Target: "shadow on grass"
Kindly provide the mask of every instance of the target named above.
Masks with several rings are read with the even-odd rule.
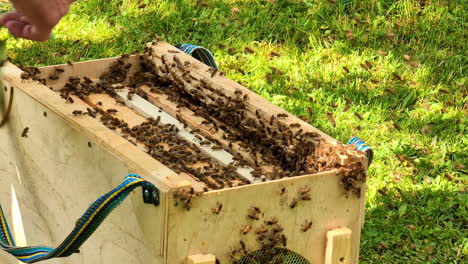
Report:
[[[414,263],[418,262],[425,263],[461,263],[463,256],[459,254],[463,246],[463,240],[466,234],[460,233],[466,224],[466,218],[467,202],[466,195],[456,190],[450,190],[427,184],[424,188],[416,190],[402,190],[397,187],[377,195],[374,206],[366,210],[366,217],[361,244],[361,263]]]
[[[392,42],[385,41],[385,31],[377,30],[377,27],[384,27],[384,21],[371,25],[356,22],[353,18],[360,15],[365,18],[368,14],[370,19],[380,19],[381,14],[395,13],[405,7],[393,1],[381,1],[376,5],[375,1],[337,1],[336,5],[325,2],[293,1],[279,0],[275,2],[261,1],[230,2],[226,1],[206,1],[208,6],[197,5],[195,1],[183,0],[161,1],[167,10],[154,10],[158,4],[151,5],[139,11],[130,11],[113,2],[104,4],[99,0],[93,0],[83,4],[83,8],[76,9],[76,15],[83,17],[91,23],[98,20],[106,20],[110,27],[120,28],[112,39],[103,40],[103,44],[113,45],[120,44],[120,48],[140,48],[142,43],[151,41],[155,36],[161,36],[170,43],[186,42],[204,46],[211,49],[218,50],[218,44],[249,43],[254,41],[285,45],[300,51],[311,47],[332,45],[335,40],[344,42],[345,46],[340,50],[345,53],[360,52],[367,50],[389,49],[401,58],[407,51],[408,46],[431,66],[426,81],[434,83],[443,82],[449,84],[451,80],[433,77],[453,66],[462,58],[455,56],[455,51],[447,51],[452,59],[448,60],[440,52],[440,47],[448,47],[442,39],[432,39],[415,30],[433,24],[432,17],[418,13],[417,22],[409,21],[407,26],[401,22],[396,32],[398,37]],[[439,22],[440,30],[449,30],[451,20]],[[352,40],[348,40],[345,34],[346,29],[353,30],[357,36]],[[91,52],[81,58],[86,59],[97,57],[95,53]],[[461,72],[453,72],[451,79],[460,77]],[[91,42],[88,50],[100,45]],[[432,45],[420,43],[422,38]],[[360,37],[364,33],[368,35],[366,40]],[[71,43],[66,43],[65,48],[72,47]],[[231,11],[233,7],[238,8],[238,12]],[[438,28],[433,26],[432,30],[437,32]],[[115,53],[122,53],[117,47]],[[413,46],[413,41],[420,44]]]

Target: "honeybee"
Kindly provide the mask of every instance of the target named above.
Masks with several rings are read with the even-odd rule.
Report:
[[[301,195],[309,193],[311,189],[309,186],[306,186],[301,189],[299,191]]]
[[[206,71],[211,73],[211,78],[213,78],[218,72],[218,70],[214,68],[210,68]]]
[[[266,227],[262,225],[261,227],[260,225],[260,227],[256,229],[256,234],[263,234],[267,232],[269,230],[265,228]]]
[[[69,96],[69,97],[66,98],[66,103],[72,103],[70,104],[74,103],[74,99],[73,98]]]
[[[26,80],[32,78],[32,75],[30,73],[24,72],[22,73],[21,73],[20,77],[22,78],[20,79]]]
[[[278,224],[275,224],[272,229],[273,234],[274,233],[278,233],[283,231],[284,230],[282,226]]]
[[[281,196],[285,194],[286,190],[286,187],[282,185],[280,185],[280,194]]]
[[[96,113],[89,108],[87,108],[88,115],[94,118],[96,118]]]
[[[257,119],[261,119],[262,118],[261,113],[261,112],[258,108],[255,112]]]
[[[396,73],[392,73],[393,77],[396,79],[402,81],[400,80],[404,80],[403,79],[400,75]]]
[[[71,113],[75,116],[81,115],[84,113],[80,110],[75,110]]]
[[[252,48],[248,47],[247,47],[243,50],[246,50],[244,51],[250,54],[253,54],[254,52],[254,50]]]
[[[218,202],[217,201],[216,207],[212,209],[213,214],[214,214],[218,215],[222,209],[222,205],[223,207],[222,203]]]
[[[307,194],[301,194],[300,198],[302,199],[300,200],[306,201],[310,201],[311,199],[311,198],[310,194],[306,193]]]
[[[215,145],[210,148],[213,150],[221,150],[224,148],[221,146]]]
[[[312,225],[312,221],[308,221],[306,220],[304,224],[301,225],[301,229],[303,232],[307,232],[311,227]]]
[[[261,212],[261,210],[257,207],[254,206],[250,207],[254,210],[255,210],[256,213],[260,214]]]
[[[247,250],[245,242],[242,240],[240,240],[241,249],[243,250],[246,255],[247,251]]]
[[[285,235],[283,233],[281,236],[281,240],[284,247],[288,246],[287,245],[287,239]]]
[[[211,123],[207,120],[203,120],[201,123],[201,125],[208,125]]]
[[[275,117],[273,114],[270,118],[269,123],[270,126],[272,126],[274,122],[275,118]]]
[[[83,78],[85,83],[87,84],[91,84],[93,82],[89,77],[85,76]]]
[[[168,61],[167,62],[167,57],[164,53],[161,57],[161,60],[162,64],[167,65]]]
[[[384,92],[386,92],[392,95],[396,96],[396,94],[394,90],[389,88],[388,88],[384,90],[386,91]]]
[[[290,206],[291,209],[295,208],[297,205],[299,201],[297,198],[294,198],[291,202],[289,206]]]
[[[363,120],[363,118],[361,114],[356,112],[354,114],[359,120]]]
[[[388,53],[384,51],[379,50],[378,52],[377,50],[377,54],[381,56],[386,56]]]
[[[395,33],[390,33],[392,32],[385,34],[385,36],[388,40],[392,41],[390,40],[393,40],[396,35]]]
[[[133,98],[133,96],[136,92],[134,90],[130,90],[127,94],[127,98],[128,100],[132,100]]]
[[[329,112],[331,113],[327,113],[328,118],[333,127],[336,127],[336,123],[335,119],[333,115],[333,113]]]
[[[348,30],[346,30],[345,33],[346,37],[350,40],[353,40],[354,38],[354,34]]]
[[[393,123],[394,128],[398,130],[399,131],[403,130],[402,129],[397,123]]]
[[[345,66],[343,66],[343,70],[347,73],[349,74],[350,73],[349,69]]]
[[[273,51],[272,52],[271,50],[270,55],[275,57],[279,57],[282,55],[280,53]]]
[[[253,210],[249,210],[248,217],[249,219],[254,220],[259,220],[259,217],[257,211]]]
[[[431,131],[430,130],[428,126],[423,126],[421,129],[421,133],[423,134],[427,134]]]
[[[448,94],[449,93],[448,90],[440,88],[438,91],[440,93]]]
[[[267,220],[263,222],[267,225],[274,225],[278,223],[278,219],[275,217],[273,217],[268,220]]]
[[[21,135],[21,137],[25,138],[29,135],[26,134],[29,132],[29,127],[25,127],[22,132]]]
[[[241,233],[242,235],[246,235],[247,234],[251,231],[252,227],[251,225],[244,225],[242,229],[241,228]]]

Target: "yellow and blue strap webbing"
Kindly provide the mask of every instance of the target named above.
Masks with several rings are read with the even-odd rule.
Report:
[[[347,144],[351,144],[356,146],[356,150],[360,150],[365,152],[367,155],[368,161],[368,165],[369,167],[372,162],[373,158],[373,149],[369,146],[362,140],[358,137],[352,137],[348,142]]]
[[[188,54],[207,65],[218,70],[220,70],[219,69],[215,61],[214,57],[209,50],[200,46],[182,43],[178,43],[175,47]]]
[[[76,223],[75,227],[72,231],[57,248],[46,247],[42,246],[20,247],[16,247],[4,214],[0,205],[0,248],[14,256],[19,260],[25,263],[32,263],[59,257],[66,257],[76,252],[79,248],[93,233],[110,213],[116,207],[128,196],[131,191],[140,186],[143,186],[143,197],[145,203],[151,203],[155,205],[159,205],[159,194],[157,188],[150,183],[142,179],[139,175],[133,174],[129,174],[120,185],[108,193],[96,199],[93,203]]]

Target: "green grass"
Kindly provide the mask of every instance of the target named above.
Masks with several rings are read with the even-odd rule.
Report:
[[[312,125],[345,143],[352,135],[358,135],[375,149],[375,160],[369,170],[366,217],[361,246],[361,263],[463,263],[468,255],[467,208],[468,200],[466,196],[468,148],[467,125],[468,108],[467,67],[468,18],[467,1],[408,0],[394,1],[364,0],[360,1],[338,0],[333,4],[325,0],[290,1],[240,0],[204,1],[209,7],[197,6],[195,0],[124,1],[108,0],[90,0],[78,2],[55,30],[55,39],[45,43],[34,43],[9,37],[7,52],[15,64],[34,65],[46,65],[114,56],[142,48],[142,44],[158,36],[173,44],[183,42],[205,46],[214,53],[221,69],[231,78],[293,113],[306,116]],[[360,65],[367,60],[373,65],[370,70],[363,69]],[[328,115],[334,115],[336,127],[329,120]],[[271,51],[279,52],[281,57],[271,57]],[[244,51],[247,46],[253,49],[253,54]],[[272,72],[271,66],[285,73]],[[405,54],[411,56],[409,63],[404,59]],[[355,112],[362,114],[362,121],[356,117]],[[7,36],[6,30],[2,30],[0,36]],[[387,52],[386,56],[379,55],[379,51]],[[403,77],[399,81],[392,73]],[[238,9],[238,13],[231,11],[234,6]],[[137,8],[142,4],[147,4],[146,8]],[[350,102],[348,111],[343,108]]]

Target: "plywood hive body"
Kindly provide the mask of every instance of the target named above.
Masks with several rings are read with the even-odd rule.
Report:
[[[14,100],[8,123],[0,131],[0,199],[8,218],[12,220],[14,234],[20,244],[40,244],[57,245],[73,227],[76,220],[94,199],[113,188],[129,173],[137,173],[155,185],[160,190],[161,204],[157,207],[142,203],[140,190],[114,212],[83,246],[80,253],[53,263],[146,263],[165,264],[202,263],[187,257],[199,254],[213,254],[222,264],[230,263],[229,254],[233,248],[239,248],[240,240],[244,241],[249,253],[260,249],[256,231],[265,221],[275,217],[284,229],[283,233],[287,238],[287,249],[296,252],[312,263],[358,263],[360,232],[363,222],[365,196],[346,195],[337,169],[313,174],[254,183],[242,186],[209,191],[193,199],[191,209],[187,211],[175,194],[199,183],[189,176],[176,173],[89,115],[75,116],[71,113],[78,109],[85,111],[90,101],[99,100],[106,107],[119,108],[119,115],[135,125],[146,119],[128,107],[118,105],[107,96],[95,96],[86,102],[76,98],[73,104],[66,103],[57,92],[49,88],[58,88],[69,76],[98,78],[116,58],[62,65],[66,70],[60,79],[45,86],[36,81],[22,80],[20,69],[8,62],[4,68],[4,81],[3,101],[8,101],[13,86]],[[248,95],[251,104],[271,115],[285,112],[247,89],[223,76],[216,75],[211,81],[229,93],[239,90]],[[209,76],[208,67],[183,53],[176,55],[185,61],[191,61],[193,75],[200,77]],[[288,122],[299,122],[305,130],[320,133],[324,140],[332,144],[340,144],[331,137],[290,115]],[[158,43],[153,49],[155,60],[175,49],[166,43]],[[151,99],[173,117],[178,114],[169,101],[161,100],[156,95]],[[311,201],[299,201],[295,208],[290,208],[291,203],[305,187],[310,187]],[[334,239],[335,233],[328,232],[342,227],[351,232],[342,239]],[[259,220],[248,219],[247,215],[253,206],[260,209]],[[0,252],[0,263],[16,263],[14,259]],[[306,221],[312,221],[312,227],[305,233],[300,228]],[[197,126],[196,118],[186,114],[189,126]],[[55,66],[40,68],[43,75],[52,73]],[[244,235],[240,230],[251,225],[253,230]],[[26,126],[30,128],[27,137],[20,136]],[[219,203],[223,205],[218,214],[212,213]],[[365,182],[357,182],[359,186],[364,194]],[[362,154],[354,153],[365,164],[366,160]],[[333,247],[344,256],[333,255]]]

